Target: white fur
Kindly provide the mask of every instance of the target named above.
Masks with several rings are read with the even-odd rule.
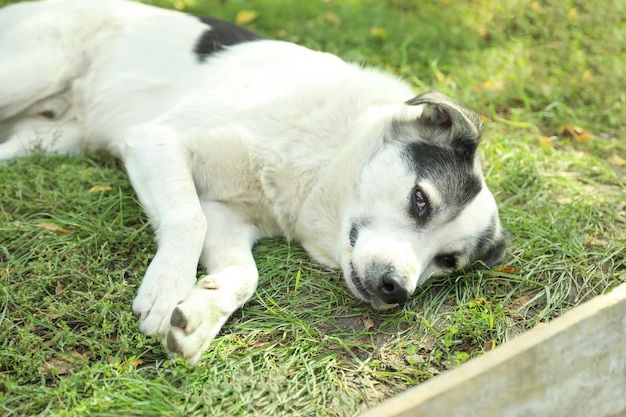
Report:
[[[433,272],[432,256],[483,230],[498,209],[486,187],[453,223],[415,234],[411,218],[406,215],[407,195],[416,182],[400,161],[401,143],[385,143],[384,136],[392,120],[420,119],[423,107],[403,104],[414,95],[409,85],[390,75],[343,62],[339,58],[284,42],[264,40],[235,45],[200,63],[192,52],[194,43],[207,26],[187,15],[120,0],[52,0],[8,6],[0,11],[0,139],[0,160],[9,160],[39,148],[47,152],[76,152],[82,149],[106,151],[123,160],[134,187],[156,231],[158,250],[133,301],[133,309],[140,319],[140,329],[147,334],[162,334],[167,349],[196,363],[230,315],[254,294],[259,276],[250,249],[259,238],[280,235],[299,241],[315,259],[332,267],[342,267],[349,286],[351,265],[363,276],[369,262],[378,259],[394,264],[406,277],[406,288],[411,292]],[[377,221],[364,231],[353,249],[348,238],[352,221],[362,215]],[[196,284],[195,274],[199,260],[209,273]],[[381,309],[389,305],[368,300]],[[51,119],[42,116],[46,111],[55,114]]]

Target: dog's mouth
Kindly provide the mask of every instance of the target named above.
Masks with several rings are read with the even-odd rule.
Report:
[[[378,297],[376,296],[376,292],[367,286],[366,282],[359,276],[353,264],[350,262],[350,275],[348,279],[352,285],[348,285],[354,296],[363,301],[370,304],[374,308],[378,310],[383,310],[393,308],[397,306],[397,304],[387,304]]]
[[[350,279],[355,289],[358,294],[354,294],[360,298],[367,301],[371,300],[374,296],[374,293],[367,288],[365,284],[359,276],[356,271],[353,264],[350,262],[350,268],[351,272],[350,275]]]

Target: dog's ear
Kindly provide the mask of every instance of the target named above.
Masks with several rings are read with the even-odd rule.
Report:
[[[419,123],[424,127],[431,138],[435,140],[445,140],[450,142],[452,146],[462,148],[469,151],[474,151],[478,144],[483,126],[480,116],[476,113],[445,95],[436,91],[431,91],[413,98],[405,103],[410,106],[421,106],[422,110],[419,119]]]

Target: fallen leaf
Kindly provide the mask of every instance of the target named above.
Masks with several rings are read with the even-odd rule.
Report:
[[[58,296],[60,296],[63,294],[64,290],[62,283],[59,281],[56,286],[55,290],[55,294]]]
[[[128,362],[131,369],[136,369],[136,368],[144,363],[141,359],[135,358],[133,358]]]
[[[558,132],[563,136],[573,139],[576,139],[579,135],[583,133],[583,129],[579,126],[573,125],[568,125],[561,126],[561,127]]]
[[[552,140],[554,139],[554,136],[541,136],[540,139],[540,141],[542,145],[551,146],[551,147],[555,145],[553,144]]]
[[[587,246],[592,246],[605,248],[609,246],[609,242],[603,239],[600,238],[596,238],[590,237],[587,243]]]
[[[485,90],[500,90],[504,89],[504,82],[503,82],[499,80],[487,80],[482,84],[482,88]]]
[[[58,375],[64,375],[69,373],[69,363],[65,360],[61,358],[55,357],[47,361],[44,365],[45,370]]]
[[[335,24],[339,24],[341,23],[341,19],[336,13],[330,12],[326,12],[324,15],[324,19],[330,22]]]
[[[614,153],[610,158],[609,161],[610,164],[614,166],[626,166],[626,160],[625,160],[618,155]]]
[[[506,309],[518,308],[523,306],[532,301],[536,296],[536,294],[533,294],[522,296],[515,294],[511,296],[511,300],[512,300],[510,304],[505,304],[503,307]]]
[[[511,267],[501,267],[503,268],[496,269],[495,272],[510,274],[516,273],[518,270],[518,269]]]
[[[364,325],[366,331],[370,331],[374,326],[374,322],[369,317],[369,315],[367,311],[364,311],[362,317],[362,321]]]
[[[405,356],[405,360],[411,365],[413,365],[420,364],[425,362],[424,358],[421,355],[417,354],[413,354],[411,355],[407,355]]]
[[[235,18],[235,23],[239,25],[245,25],[251,23],[256,20],[258,16],[258,12],[251,10],[240,10],[237,14]]]
[[[90,193],[100,192],[104,191],[108,191],[112,190],[112,186],[96,185],[94,186],[93,186],[87,191]]]
[[[372,27],[370,31],[370,35],[374,38],[381,40],[385,40],[388,38],[388,34],[386,30],[386,29],[378,27]]]
[[[81,353],[76,350],[72,350],[71,352],[71,356],[68,356],[67,359],[68,360],[71,362],[75,362],[75,358],[80,358],[84,359],[88,357],[88,354],[86,353]]]
[[[593,139],[594,137],[592,133],[584,131],[581,127],[571,124],[569,125],[564,125],[559,129],[559,133],[563,136],[576,141],[580,142],[589,141]]]
[[[433,367],[429,367],[428,370],[429,373],[434,376],[439,375],[441,373],[437,368]]]
[[[385,71],[398,74],[401,73],[401,70],[398,68],[393,67],[392,65],[386,64],[385,65]]]
[[[487,351],[491,350],[496,346],[496,342],[494,340],[490,340],[485,343],[485,351]]]
[[[71,233],[68,230],[55,224],[48,222],[43,222],[36,224],[36,225],[45,229],[49,231],[54,232],[61,235],[68,235]]]

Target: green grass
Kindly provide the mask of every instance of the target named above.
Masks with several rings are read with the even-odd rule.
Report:
[[[117,416],[178,415],[349,416],[478,355],[626,281],[626,183],[626,141],[624,4],[619,0],[531,2],[370,0],[289,2],[274,0],[152,2],[233,20],[238,10],[254,10],[259,16],[247,26],[267,36],[290,40],[370,65],[380,66],[414,83],[417,92],[436,87],[477,109],[485,119],[486,129],[481,150],[487,181],[500,203],[503,221],[513,237],[509,259],[498,269],[431,281],[405,307],[380,314],[354,301],[344,287],[339,273],[314,264],[299,246],[279,240],[263,241],[254,249],[262,281],[255,297],[234,316],[195,369],[180,361],[167,360],[158,341],[140,334],[129,306],[155,248],[151,231],[119,163],[99,156],[80,157],[28,158],[0,167],[0,415]],[[562,126],[579,126],[578,134],[569,134]]]

